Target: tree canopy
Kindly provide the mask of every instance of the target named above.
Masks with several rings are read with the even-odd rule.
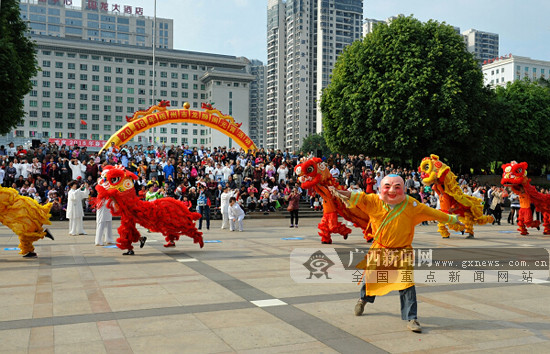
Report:
[[[323,133],[319,134],[312,134],[305,138],[304,139],[301,149],[302,153],[306,154],[313,152],[314,156],[318,152],[316,151],[320,150],[323,156],[329,156],[332,152],[327,145],[325,138],[323,137]]]
[[[490,103],[490,90],[484,87],[482,73],[471,53],[467,52],[462,38],[453,27],[430,20],[425,24],[411,17],[400,16],[389,24],[378,24],[373,32],[348,46],[336,62],[331,81],[323,92],[321,103],[324,133],[329,147],[334,151],[353,154],[362,153],[389,157],[396,160],[411,160],[415,163],[431,153],[437,154],[451,163],[468,166],[476,162],[486,162],[491,151],[480,151],[479,142],[484,136],[491,123],[487,113]]]
[[[550,88],[545,81],[532,82],[525,80],[518,80],[507,84],[506,87],[497,87],[495,91],[496,97],[495,112],[500,122],[493,132],[498,138],[498,156],[502,162],[517,161],[527,161],[531,167],[540,169],[544,164],[548,164],[550,153]]]
[[[25,114],[23,110],[23,98],[32,88],[31,78],[37,74],[37,65],[35,56],[34,45],[25,35],[27,30],[26,24],[20,19],[19,1],[15,0],[1,0],[0,5],[0,91],[2,93],[0,96],[0,134],[6,134],[16,127],[18,123],[22,121]]]

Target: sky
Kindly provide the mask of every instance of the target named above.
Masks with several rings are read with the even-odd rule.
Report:
[[[511,54],[550,61],[550,0],[381,0],[364,0],[364,17],[382,20],[397,14],[412,15],[423,22],[432,19],[459,27],[462,33],[470,28],[499,34],[499,55]],[[266,63],[267,54],[266,43],[267,0],[157,0],[157,17],[170,18],[174,20],[174,49],[186,50],[246,57],[250,59],[258,59]],[[154,17],[154,0],[110,0],[108,3],[143,7],[145,16]]]

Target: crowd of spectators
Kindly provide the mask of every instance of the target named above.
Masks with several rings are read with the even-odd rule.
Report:
[[[133,146],[125,145],[117,148],[114,144],[100,154],[87,151],[87,147],[71,146],[58,146],[52,143],[43,143],[35,147],[15,146],[11,143],[6,147],[0,145],[0,185],[17,189],[20,194],[34,198],[40,203],[53,202],[52,213],[63,219],[67,201],[68,183],[74,181],[81,183],[88,182],[92,197],[95,191],[93,187],[105,166],[120,164],[137,175],[136,192],[141,199],[146,199],[148,193],[157,197],[168,196],[184,201],[192,210],[196,209],[201,186],[214,213],[219,210],[222,192],[226,186],[233,191],[237,201],[245,211],[269,213],[287,205],[289,196],[295,186],[299,188],[293,169],[302,158],[314,156],[271,149],[261,149],[254,153],[235,148],[215,147],[211,150],[203,147],[175,146]],[[341,184],[351,189],[361,189],[368,193],[376,193],[382,178],[388,174],[397,174],[404,177],[407,193],[431,207],[438,208],[438,196],[430,187],[422,185],[416,169],[398,166],[362,155],[345,155],[335,154],[323,158],[329,167],[331,175],[339,180]],[[467,175],[460,175],[457,181],[465,193],[484,200],[486,213],[498,213],[498,207],[510,200],[511,191],[505,191],[495,186],[481,185]],[[298,189],[316,211],[322,209],[322,201],[319,196],[308,197],[304,191]],[[503,200],[495,199],[495,189],[500,191]]]

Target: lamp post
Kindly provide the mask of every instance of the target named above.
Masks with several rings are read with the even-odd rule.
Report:
[[[156,92],[156,60],[155,56],[156,42],[156,8],[157,2],[158,1],[154,0],[154,10],[153,29],[152,33],[153,37],[152,41],[153,49],[152,53],[153,77],[152,81],[153,85],[150,103],[151,107],[154,103]],[[156,144],[155,143],[155,127],[151,128],[152,141],[152,145]]]

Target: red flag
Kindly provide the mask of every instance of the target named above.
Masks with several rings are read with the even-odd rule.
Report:
[[[81,125],[87,125],[87,122],[83,120],[80,121]]]

